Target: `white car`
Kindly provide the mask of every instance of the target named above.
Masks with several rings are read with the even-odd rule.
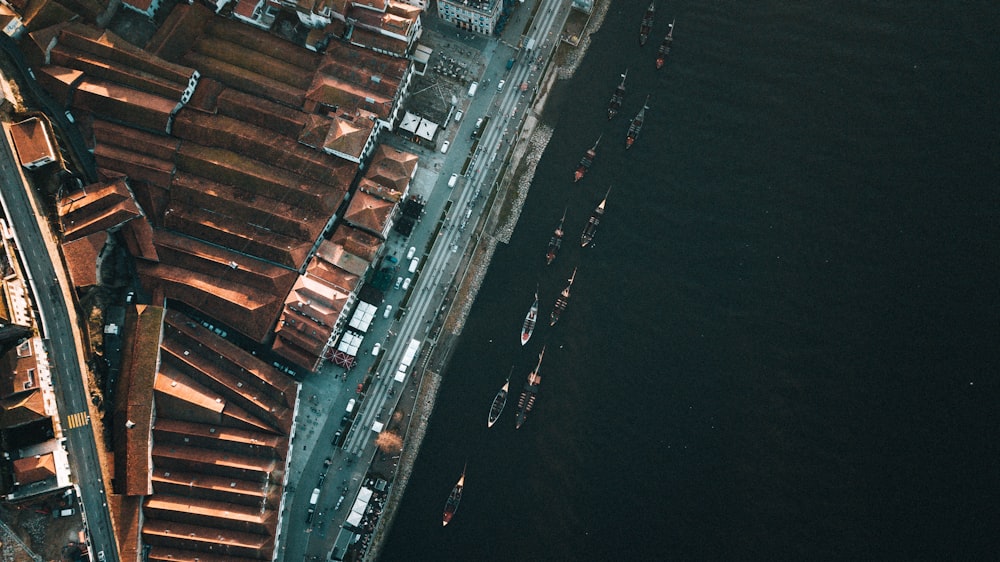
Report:
[[[443,154],[447,152],[449,148],[450,144],[450,140],[445,140],[442,145],[440,151]]]
[[[503,88],[505,84],[505,80],[500,80],[497,86],[497,91],[502,91]]]
[[[451,188],[455,186],[457,182],[458,177],[458,173],[453,173],[449,179],[447,184],[449,188]]]

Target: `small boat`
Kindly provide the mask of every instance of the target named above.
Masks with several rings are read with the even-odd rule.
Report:
[[[442,526],[447,526],[453,517],[458,508],[462,495],[467,464],[463,467],[463,471],[458,481],[452,490],[446,502],[443,514],[442,522]]]
[[[656,68],[659,69],[664,65],[666,57],[670,52],[673,40],[672,36],[674,28],[675,20],[670,23],[668,33],[664,38],[659,47],[656,62]]]
[[[534,329],[537,319],[537,315],[539,304],[538,292],[536,287],[534,303],[533,303],[526,316],[522,327],[520,339],[522,346],[526,344],[530,339]]]
[[[629,128],[626,139],[626,149],[630,149],[641,130],[644,120],[645,112],[648,108],[649,94],[647,97],[642,108],[632,121]]]
[[[574,174],[574,182],[577,182],[584,177],[591,166],[596,155],[596,150],[601,139],[600,135],[599,137],[593,146],[586,151],[577,168]]]
[[[561,315],[566,309],[570,295],[570,290],[574,281],[577,270],[575,267],[571,276],[568,280],[568,284],[560,294],[556,301],[550,316],[550,326],[554,326],[558,321]]]
[[[640,30],[640,45],[643,46],[646,44],[649,34],[652,28],[655,11],[655,6],[653,2],[651,2],[646,11],[641,21]]]
[[[488,428],[492,427],[496,422],[503,410],[506,404],[509,388],[509,380],[513,370],[513,366],[504,384],[497,393],[492,403],[488,419]]]
[[[535,368],[529,375],[520,395],[518,403],[518,410],[515,429],[520,429],[526,419],[527,414],[532,410],[540,386],[541,380],[539,373],[540,366],[545,352],[544,346],[539,355],[538,363]]]
[[[581,246],[584,247],[588,246],[592,241],[605,210],[606,200],[611,188],[595,209],[588,221],[581,236]]]
[[[546,254],[546,264],[549,265],[554,261],[561,246],[562,239],[564,234],[563,225],[566,216],[566,212],[564,209],[564,213],[550,240]]]
[[[627,75],[627,69],[625,73],[621,74],[622,80],[615,90],[610,100],[608,108],[608,119],[610,120],[617,115],[621,107],[626,90],[625,87],[625,82]]]

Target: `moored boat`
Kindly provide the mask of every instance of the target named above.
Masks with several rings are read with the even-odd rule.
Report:
[[[443,514],[442,522],[442,526],[447,526],[452,519],[457,510],[462,496],[467,465],[463,467],[463,471],[458,481],[452,490],[446,502]]]
[[[605,210],[606,200],[611,188],[595,209],[588,221],[581,236],[581,246],[584,247],[588,246],[592,241]]]
[[[554,326],[556,324],[567,307],[570,296],[570,290],[573,284],[577,270],[575,267],[572,274],[568,280],[568,284],[560,294],[556,301],[550,316],[550,326]]]
[[[507,379],[494,398],[488,418],[488,429],[496,423],[506,404],[509,390],[509,381],[514,367],[512,367]]]
[[[566,216],[566,212],[564,209],[564,213],[550,240],[546,254],[546,264],[549,265],[554,261],[561,246],[562,239],[564,234],[563,225]]]
[[[521,345],[525,345],[530,339],[534,329],[537,319],[537,315],[539,304],[538,292],[536,287],[535,297],[534,301],[525,318],[522,328],[520,337]]]
[[[675,19],[669,26],[669,30],[667,34],[664,38],[659,47],[656,62],[656,68],[659,69],[664,65],[666,57],[670,52],[672,46],[673,34]]]
[[[655,6],[653,2],[651,2],[648,7],[641,21],[640,30],[640,45],[644,46],[648,39],[649,34],[652,28],[655,11]]]
[[[626,139],[626,149],[630,149],[641,130],[644,120],[645,112],[648,107],[649,96],[648,94],[642,108],[632,121],[629,128]]]
[[[615,90],[609,102],[608,111],[608,119],[610,120],[617,115],[621,107],[626,91],[625,86],[625,82],[627,75],[627,69],[621,76],[622,80]]]
[[[599,137],[592,147],[586,151],[577,168],[574,174],[574,182],[577,182],[584,177],[591,166],[596,155],[596,150],[602,137]]]
[[[539,373],[540,367],[545,351],[545,347],[543,347],[539,355],[538,362],[535,368],[529,375],[520,395],[518,403],[518,410],[515,428],[520,429],[526,419],[527,414],[532,410],[540,386],[541,380]]]

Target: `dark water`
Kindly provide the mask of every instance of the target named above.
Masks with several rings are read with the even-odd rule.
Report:
[[[635,37],[646,0],[616,0],[577,75],[552,95],[545,119],[556,127],[510,245],[499,248],[445,379],[423,448],[381,560],[996,559],[999,532],[1000,425],[996,416],[1000,337],[1000,139],[998,10],[996,2],[879,1],[659,2],[654,34],[644,49]],[[580,267],[569,308],[556,328],[540,326],[526,349],[518,345],[518,330],[538,282],[544,318],[573,267]],[[523,429],[513,430],[517,395],[543,344],[547,344],[540,398]],[[613,186],[595,247],[581,250],[576,241],[588,215],[609,185]],[[443,530],[439,521],[446,497],[468,459],[466,495],[452,524]],[[485,429],[489,403],[513,363],[512,398],[497,427]],[[544,267],[544,246],[566,206],[567,242],[554,266]],[[569,178],[581,154],[601,132],[605,136],[591,174],[575,186]],[[624,136],[646,93],[652,93],[645,129],[633,150],[624,151]],[[626,65],[629,91],[620,117],[607,122],[606,102]],[[654,70],[655,49],[673,16],[677,17],[674,49],[664,70]]]

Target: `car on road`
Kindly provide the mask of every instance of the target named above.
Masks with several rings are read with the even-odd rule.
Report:
[[[455,113],[455,114],[454,118],[455,122],[460,122],[464,114],[461,110],[460,110]]]
[[[505,84],[505,80],[500,80],[498,83],[497,88],[497,92],[502,91],[503,88]]]
[[[392,310],[392,305],[386,305],[385,312],[384,310],[383,317],[387,319],[390,315]]]
[[[342,431],[338,430],[335,434],[332,441],[332,445],[336,447],[340,445],[341,438],[342,434]]]
[[[372,349],[372,355],[374,356],[378,356],[380,352],[381,348],[381,344],[379,343],[375,343]]]
[[[457,182],[458,177],[458,173],[453,173],[448,181],[448,187],[451,188],[455,186]]]
[[[407,290],[409,287],[411,283],[412,278],[408,277],[404,281],[402,285],[402,290]]]
[[[448,149],[450,145],[450,141],[449,140],[445,140],[442,145],[440,151],[442,154],[447,153]]]
[[[397,277],[396,284],[395,282],[394,288],[396,289],[400,289],[403,279],[402,277]]]
[[[414,256],[416,252],[416,248],[412,246],[411,246],[407,252],[406,257],[406,259],[412,259]]]

